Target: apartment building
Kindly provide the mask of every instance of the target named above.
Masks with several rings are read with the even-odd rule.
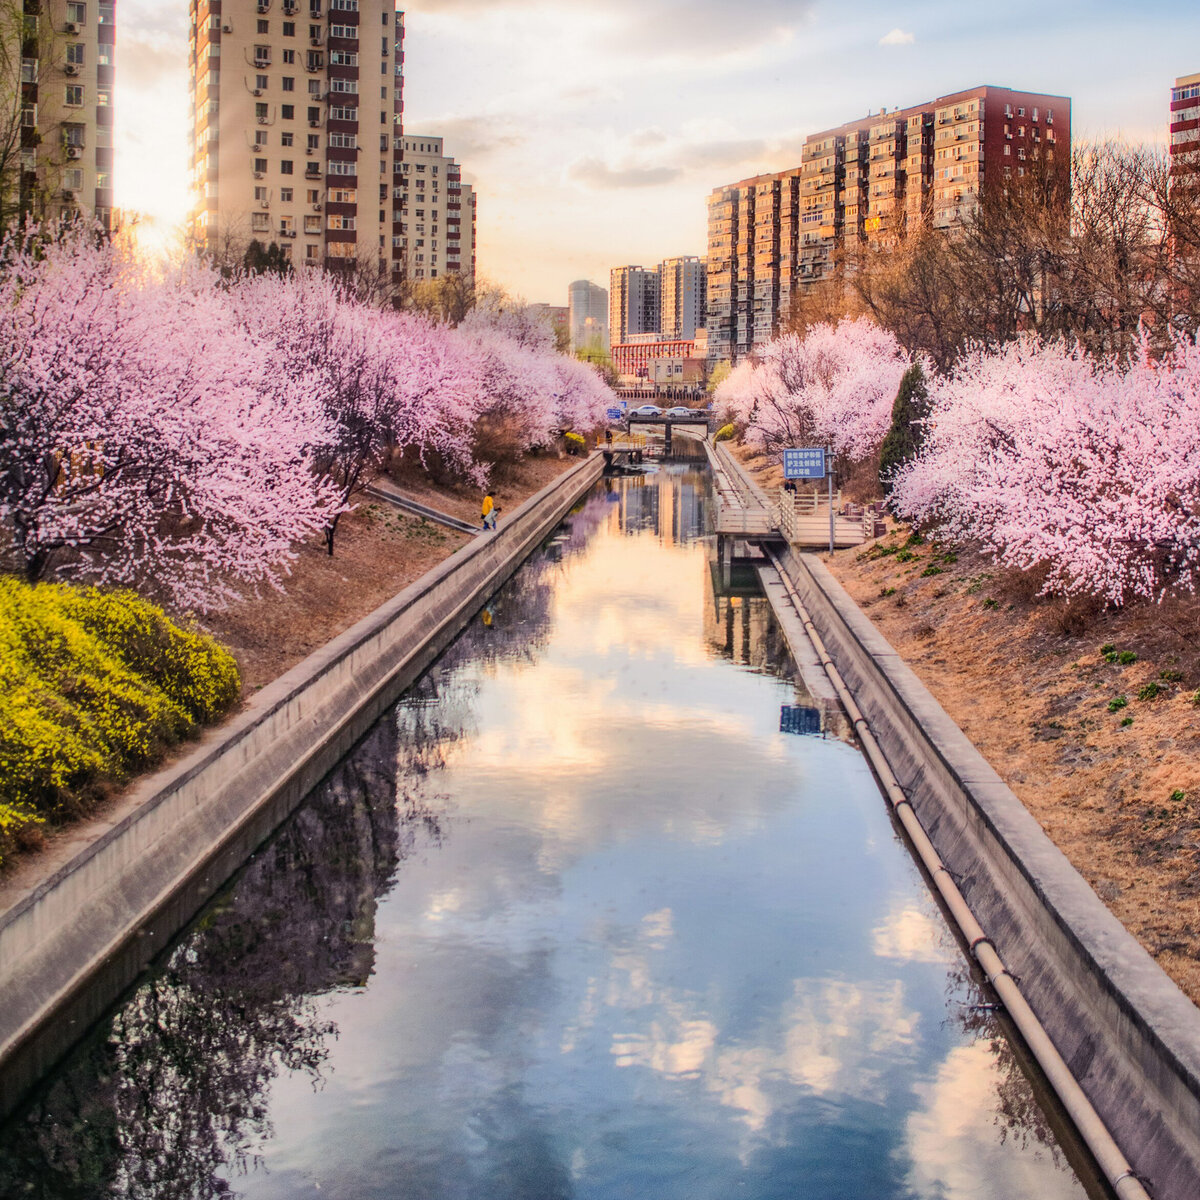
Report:
[[[1170,165],[1172,178],[1176,180],[1200,174],[1200,73],[1177,78],[1171,92],[1170,115]]]
[[[825,275],[838,248],[889,241],[924,223],[947,230],[958,226],[975,211],[984,181],[1020,178],[1037,163],[1069,169],[1071,101],[1064,97],[982,85],[907,108],[883,112],[811,135],[804,145],[799,284]]]
[[[15,6],[9,15],[12,25],[0,34],[14,43],[9,49],[12,63],[20,62],[19,92],[4,119],[13,121],[12,143],[19,141],[19,175],[8,190],[6,220],[24,212],[51,217],[79,215],[95,219],[111,230],[113,222],[113,139],[116,0],[43,0],[40,4],[25,0],[24,6]]]
[[[577,280],[570,284],[568,290],[568,311],[569,345],[572,352],[582,349],[605,350],[609,349],[609,330],[608,291],[588,280]]]
[[[476,267],[476,197],[471,185],[462,183],[460,166],[454,159],[445,155],[442,137],[422,135],[403,135],[402,140],[403,159],[398,199],[401,247],[408,278],[416,280],[436,279],[447,274],[461,274],[474,280]]]
[[[706,312],[709,363],[739,360],[774,337],[789,318],[796,293],[827,275],[842,252],[872,245],[883,247],[920,225],[951,231],[975,212],[984,182],[1019,178],[1036,165],[1070,171],[1071,99],[982,85],[904,109],[885,110],[807,137],[800,167],[714,189],[708,199],[708,294]],[[1176,101],[1183,112],[1193,100]]]
[[[661,318],[661,306],[660,276],[657,269],[646,269],[640,266],[624,266],[611,269],[609,296],[609,331],[613,347],[627,341],[631,335],[659,332]]]
[[[683,256],[664,260],[659,266],[660,292],[660,329],[663,339],[692,341],[696,328],[704,324],[707,287],[706,265],[704,260],[695,256]]]
[[[403,225],[403,13],[393,0],[190,0],[191,30],[190,44],[194,210],[192,229],[195,246],[213,253],[235,253],[251,241],[279,244],[287,257],[315,265],[375,267],[399,279],[406,267]]]

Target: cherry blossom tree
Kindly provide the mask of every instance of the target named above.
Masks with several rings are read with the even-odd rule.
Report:
[[[215,275],[193,262],[149,272],[85,229],[44,237],[27,232],[10,236],[0,247],[0,518],[29,578],[71,573],[109,584],[150,584],[182,606],[209,609],[234,596],[238,584],[277,583],[294,555],[293,545],[322,527],[339,504],[335,493],[311,474],[307,449],[327,437],[324,414],[299,382],[277,376],[266,346],[232,324]]]
[[[933,382],[926,440],[920,456],[898,472],[892,496],[898,510],[943,537],[977,544],[1005,565],[1045,571],[1044,592],[1063,595],[1092,594],[1118,606],[1135,597],[1159,599],[1172,590],[1195,591],[1200,571],[1200,348],[1192,338],[1179,337],[1165,356],[1154,361],[1144,340],[1137,355],[1125,368],[1110,360],[1095,361],[1080,349],[1026,337],[993,353],[977,348],[965,355],[951,375]]]
[[[889,428],[892,405],[901,379],[912,362],[891,334],[865,318],[813,325],[805,335],[786,334],[769,343],[754,362],[742,361],[717,389],[714,399],[724,418],[742,425],[747,442],[777,454],[783,447],[813,442],[829,444],[836,455],[849,462],[862,461],[875,452]]]

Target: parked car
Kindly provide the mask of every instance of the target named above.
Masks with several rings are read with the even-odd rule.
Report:
[[[634,417],[640,416],[647,417],[652,416],[657,417],[663,415],[662,409],[657,406],[650,404],[644,404],[630,411],[629,416]]]
[[[685,418],[692,417],[702,418],[704,414],[685,406],[676,406],[667,410],[665,415],[669,417],[681,417]]]

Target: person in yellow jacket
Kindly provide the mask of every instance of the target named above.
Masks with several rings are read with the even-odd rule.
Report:
[[[495,530],[497,514],[500,510],[495,504],[494,498],[490,488],[485,495],[482,504],[482,522],[484,530]]]

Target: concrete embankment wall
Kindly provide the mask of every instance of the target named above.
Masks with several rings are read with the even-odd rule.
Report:
[[[867,719],[924,826],[974,912],[1074,1074],[1155,1200],[1193,1200],[1200,1195],[1200,1012],[1112,914],[818,558],[787,551],[782,562],[835,663]]]
[[[260,693],[230,722],[209,734],[185,760],[141,782],[124,817],[55,872],[15,899],[0,916],[0,1116],[9,1113],[33,1084],[121,994],[147,964],[462,629],[484,602],[520,565],[600,477],[603,460],[595,454],[538,493],[505,519],[496,533],[482,535]]]

